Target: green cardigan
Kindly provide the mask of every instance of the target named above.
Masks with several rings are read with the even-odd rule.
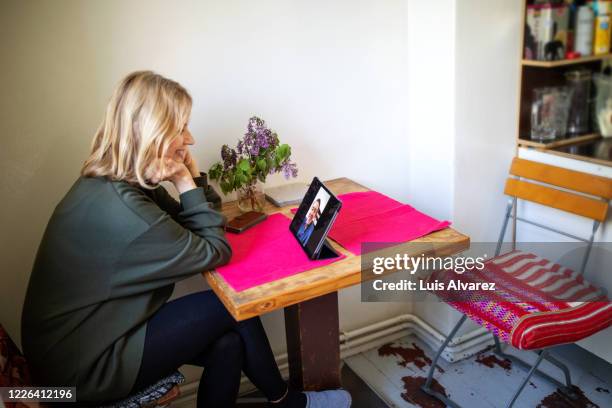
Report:
[[[231,249],[224,235],[225,218],[210,207],[202,186],[182,194],[178,203],[161,186],[154,190],[142,189],[124,182],[113,182],[101,177],[80,177],[57,206],[49,222],[38,251],[29,283],[22,316],[22,345],[36,383],[45,386],[76,386],[77,400],[82,401],[110,401],[127,396],[136,380],[142,357],[147,321],[170,297],[175,282],[228,262],[231,256]],[[204,181],[196,179],[196,185]]]

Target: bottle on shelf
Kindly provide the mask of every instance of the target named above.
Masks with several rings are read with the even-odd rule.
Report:
[[[551,61],[564,59],[567,51],[569,22],[569,10],[568,6],[563,4],[545,3],[542,7],[540,16],[541,20],[540,27],[540,31],[541,48],[538,55],[538,59]]]
[[[595,55],[605,54],[609,53],[610,47],[610,38],[611,34],[610,25],[610,16],[606,14],[600,15],[595,18],[595,30],[593,50]]]
[[[593,46],[593,35],[594,13],[591,7],[586,5],[578,7],[576,15],[575,29],[574,50],[576,52],[581,56],[588,56],[592,54]]]
[[[589,2],[589,4],[592,8],[595,16],[594,21],[593,50],[593,55],[600,55],[610,53],[610,48],[612,32],[610,24],[611,23],[612,5],[612,1],[606,1],[600,0]]]
[[[569,28],[569,7],[563,3],[546,2],[527,5],[526,16],[524,54],[524,59],[541,60],[564,60],[568,45]]]

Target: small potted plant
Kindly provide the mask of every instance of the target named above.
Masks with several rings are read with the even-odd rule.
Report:
[[[222,162],[215,163],[209,170],[209,177],[218,182],[221,189],[226,195],[233,191],[238,191],[238,205],[241,211],[263,211],[263,194],[257,188],[258,182],[265,183],[267,175],[282,172],[286,179],[297,176],[297,166],[291,159],[291,147],[286,144],[280,144],[278,135],[267,127],[265,121],[255,116],[249,119],[247,130],[243,138],[239,140],[235,148],[231,148],[227,145],[223,145],[221,151]]]

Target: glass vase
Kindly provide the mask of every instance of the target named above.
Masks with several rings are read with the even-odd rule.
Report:
[[[241,212],[243,213],[251,211],[262,212],[264,207],[264,199],[265,201],[263,190],[259,183],[253,183],[255,184],[250,184],[239,189],[237,193],[238,195],[238,206]]]

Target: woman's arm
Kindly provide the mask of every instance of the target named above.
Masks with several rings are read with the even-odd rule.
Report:
[[[150,191],[149,196],[160,208],[168,213],[174,219],[178,221],[178,215],[182,209],[181,204],[171,196],[163,186],[159,186],[158,188]],[[211,198],[209,195],[211,191],[207,183],[207,178],[204,174],[197,177],[193,177],[196,186],[203,188],[207,201],[210,202]]]
[[[180,209],[174,218],[146,196],[136,190],[127,194],[122,194],[122,200],[147,224],[142,233],[130,242],[116,262],[112,282],[112,296],[124,296],[151,290],[168,285],[192,275],[211,269],[228,262],[232,252],[224,233],[225,217],[211,208],[201,187],[183,189],[180,198]],[[175,177],[172,181],[180,192],[180,184]],[[189,184],[188,180],[183,180],[185,185]]]

